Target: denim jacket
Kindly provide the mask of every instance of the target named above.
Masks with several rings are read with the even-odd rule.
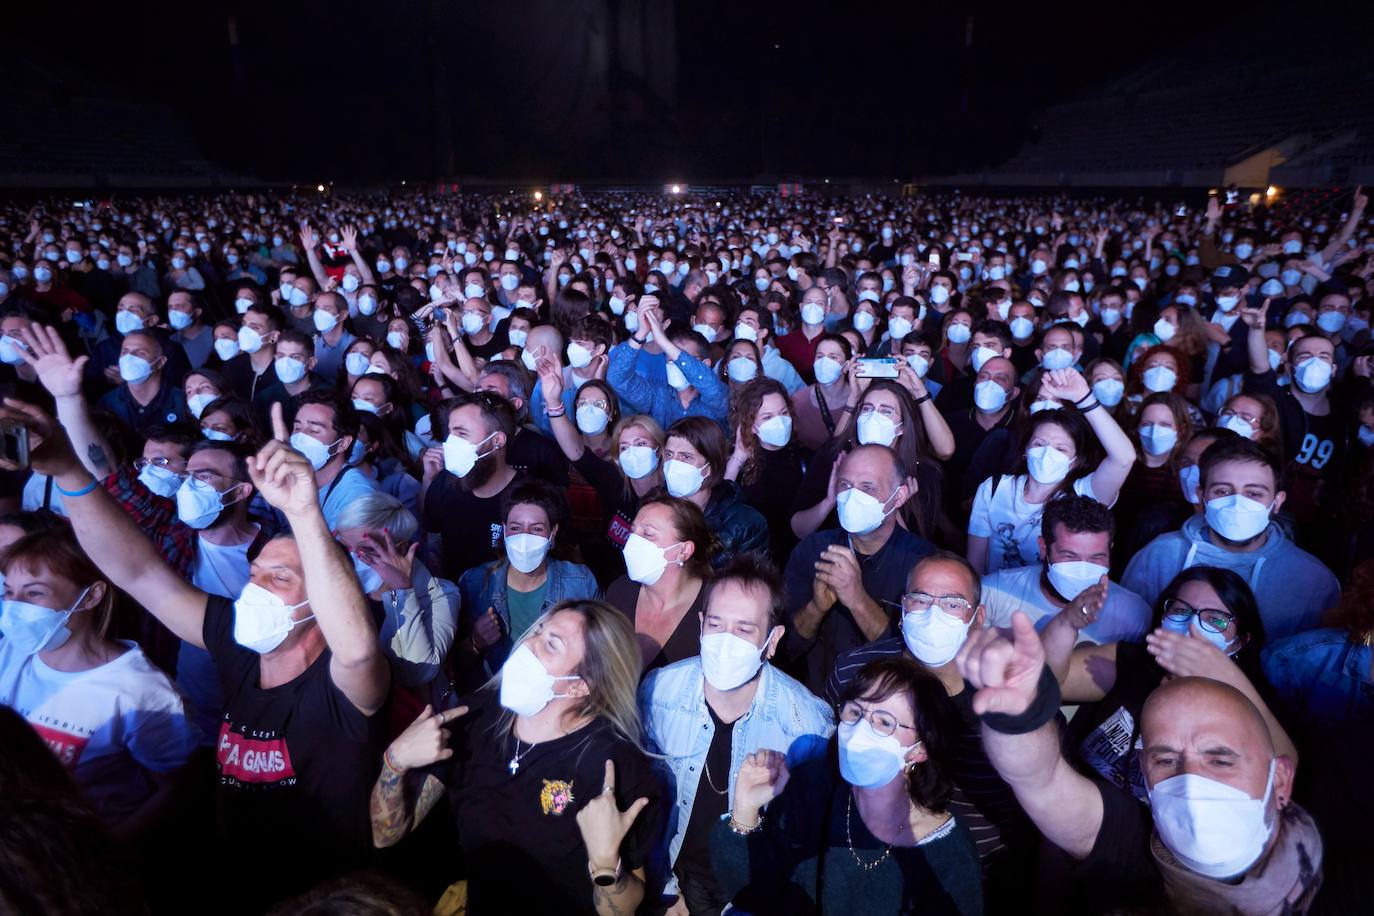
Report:
[[[470,631],[475,621],[491,606],[502,621],[505,637],[483,653],[482,666],[486,678],[493,676],[501,667],[513,647],[514,640],[521,635],[510,633],[510,614],[506,595],[508,562],[502,559],[469,569],[459,578],[458,587],[461,594],[463,619],[460,632]],[[540,610],[541,615],[561,601],[571,599],[599,599],[603,596],[593,573],[586,566],[563,560],[549,559],[547,589]]]
[[[1348,630],[1327,628],[1303,632],[1269,643],[1262,652],[1263,671],[1295,720],[1318,732],[1335,732],[1374,717],[1374,683],[1371,679],[1371,646],[1350,641]]]
[[[649,752],[663,756],[658,762],[669,813],[660,847],[652,858],[656,878],[665,882],[664,895],[678,894],[677,881],[671,870],[681,849],[703,767],[715,731],[705,701],[703,672],[699,655],[647,673],[639,691],[639,704]],[[785,753],[789,767],[825,753],[835,724],[832,709],[799,682],[767,663],[762,666],[758,687],[749,709],[735,724],[732,739],[727,809],[732,809],[735,780],[746,755],[763,748]]]

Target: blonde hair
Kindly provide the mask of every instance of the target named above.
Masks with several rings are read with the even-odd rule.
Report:
[[[637,695],[642,666],[642,655],[633,627],[623,613],[602,601],[573,599],[560,602],[536,619],[515,643],[516,648],[556,614],[565,611],[574,612],[582,618],[584,655],[574,672],[587,687],[587,695],[576,700],[567,714],[575,718],[605,718],[625,738],[642,749],[642,730],[637,701]],[[495,734],[508,733],[516,715],[510,711],[503,710],[496,723]],[[499,686],[500,672],[489,681],[488,686]]]

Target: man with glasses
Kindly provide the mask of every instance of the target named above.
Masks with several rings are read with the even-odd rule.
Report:
[[[998,776],[982,746],[979,720],[971,705],[972,693],[954,661],[965,641],[987,625],[979,576],[963,556],[947,551],[937,551],[919,560],[911,569],[900,601],[901,613],[900,634],[855,649],[839,659],[825,684],[825,699],[837,704],[852,680],[867,663],[898,656],[912,657],[939,679],[950,699],[949,716],[958,722],[951,732],[950,763],[956,790],[948,808],[970,830],[985,870],[985,897],[992,912],[996,902],[1008,903],[1027,886],[1036,841],[1035,833],[1008,785]]]

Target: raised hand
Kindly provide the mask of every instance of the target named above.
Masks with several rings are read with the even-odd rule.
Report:
[[[561,367],[549,356],[547,347],[542,346],[532,353],[536,361],[536,371],[546,406],[561,404],[564,385]]]
[[[1071,403],[1075,403],[1087,396],[1091,389],[1086,380],[1077,370],[1070,368],[1052,370],[1042,375],[1041,386],[1041,394]]]
[[[1368,202],[1368,197],[1363,191],[1362,186],[1358,186],[1353,197],[1352,211],[1363,211],[1367,208]]]
[[[384,585],[391,589],[404,590],[412,588],[412,572],[419,545],[418,540],[403,553],[398,549],[390,532],[384,529],[380,537],[370,532],[366,534],[358,551],[360,559],[380,575]]]
[[[1174,677],[1196,676],[1228,682],[1228,675],[1234,675],[1235,663],[1206,638],[1196,618],[1191,621],[1189,634],[1185,635],[1158,628],[1146,636],[1146,648],[1164,670]]]
[[[862,573],[856,556],[853,550],[847,546],[833,545],[826,547],[815,564],[815,576],[832,590],[836,597],[848,607],[853,608],[862,606],[867,597],[862,580]]]
[[[299,236],[302,244],[305,250],[313,250],[318,242],[318,237],[311,226],[307,223],[302,223]]]
[[[1263,330],[1266,325],[1267,314],[1271,300],[1267,297],[1259,308],[1242,307],[1240,311],[1242,320],[1248,328]]]
[[[358,230],[356,226],[350,224],[341,228],[340,233],[342,247],[347,251],[352,253],[357,251],[357,236]]]
[[[759,810],[783,792],[790,776],[785,755],[778,751],[763,749],[747,755],[741,765],[736,778],[732,817],[743,827],[753,826],[757,822]]]
[[[485,613],[477,619],[473,626],[472,639],[473,644],[479,651],[487,649],[500,643],[504,635],[504,629],[500,618],[496,613],[493,607],[489,607]]]
[[[620,846],[641,811],[649,804],[646,797],[637,798],[625,811],[620,811],[615,795],[615,766],[609,758],[605,764],[605,772],[602,790],[578,811],[576,819],[592,868],[599,871],[612,871],[620,859]]]
[[[1084,590],[1066,607],[1060,613],[1075,630],[1080,630],[1096,622],[1105,603],[1110,580],[1107,575],[1103,575],[1098,583]]]
[[[445,469],[442,447],[431,447],[425,449],[421,454],[422,466],[422,476],[425,481],[431,481]]]
[[[32,324],[22,330],[21,339],[25,346],[14,348],[28,365],[34,369],[41,384],[55,398],[80,396],[84,367],[90,359],[85,355],[72,359],[63,340],[55,328]]]
[[[1024,713],[1035,699],[1041,674],[1045,664],[1044,647],[1028,616],[1018,610],[1012,617],[1013,640],[1009,640],[994,628],[986,628],[971,634],[955,658],[959,671],[977,690],[973,698],[973,709],[977,714],[998,713],[1017,715]]]
[[[12,398],[5,398],[0,407],[0,424],[21,426],[28,430],[29,444],[29,458],[28,467],[38,473],[55,477],[81,468],[80,462],[74,452],[65,431],[55,418],[40,408]],[[0,458],[0,470],[23,470],[16,463]]]
[[[386,756],[391,765],[402,772],[426,766],[450,758],[454,752],[448,745],[450,735],[446,724],[468,713],[468,707],[462,706],[436,713],[428,704],[418,718],[387,747]]]
[[[253,483],[269,504],[278,509],[289,518],[313,512],[319,512],[317,483],[314,470],[309,460],[289,445],[289,436],[284,422],[281,402],[274,402],[271,409],[273,439],[267,442],[258,453],[248,459],[248,470]]]

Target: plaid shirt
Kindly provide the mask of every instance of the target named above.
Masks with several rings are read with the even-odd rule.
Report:
[[[196,554],[196,530],[181,522],[178,517],[175,500],[153,494],[141,481],[122,468],[105,479],[103,485],[108,493],[120,504],[135,523],[152,541],[165,561],[183,578],[190,579]]]

